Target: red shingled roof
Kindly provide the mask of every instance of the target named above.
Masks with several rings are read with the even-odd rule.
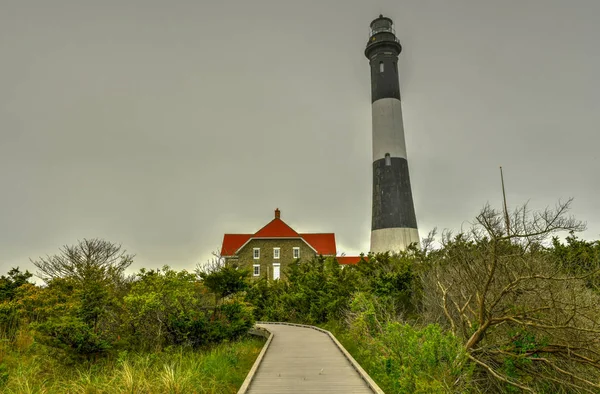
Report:
[[[344,265],[353,265],[358,264],[361,258],[361,256],[342,256],[340,257],[336,257],[337,260],[339,264]],[[364,260],[368,261],[368,257],[366,256],[365,255]]]
[[[301,238],[319,254],[324,255],[336,255],[336,250],[335,237],[334,233],[319,233],[299,234],[279,218],[280,213],[278,209],[275,212],[275,218],[270,222],[259,230],[254,234],[225,234],[223,240],[221,252],[221,256],[231,256],[236,254],[243,245],[253,238]]]
[[[279,218],[275,218],[270,222],[254,234],[254,237],[279,238],[277,237],[300,237],[300,235],[294,230]]]
[[[245,244],[252,236],[252,234],[225,234],[223,240],[222,247],[220,255],[223,256],[231,256],[235,254],[239,248]]]
[[[336,255],[335,233],[309,233],[307,234],[300,234],[300,236],[320,254],[325,255]]]

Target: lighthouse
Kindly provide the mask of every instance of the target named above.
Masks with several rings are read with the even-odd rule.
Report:
[[[371,73],[372,122],[373,176],[372,201],[372,218],[370,250],[374,253],[385,252],[398,252],[406,249],[408,245],[416,241],[419,246],[419,237],[410,181],[404,132],[398,70],[398,58],[402,48],[393,28],[393,20],[381,15],[371,22],[369,39],[364,52],[369,61]]]

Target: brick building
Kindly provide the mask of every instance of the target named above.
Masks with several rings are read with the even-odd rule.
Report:
[[[336,256],[335,233],[298,233],[281,219],[281,211],[276,208],[274,218],[270,222],[253,234],[225,234],[222,242],[221,255],[227,264],[234,263],[241,267],[250,268],[252,277],[257,278],[279,279],[288,265],[297,260],[304,261],[309,260],[316,256]],[[338,257],[338,263],[343,264],[356,264],[361,257]]]

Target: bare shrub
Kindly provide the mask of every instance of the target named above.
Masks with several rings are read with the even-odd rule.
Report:
[[[546,247],[549,237],[560,231],[582,231],[586,226],[567,214],[572,199],[540,212],[532,212],[526,204],[511,213],[510,233],[506,231],[503,213],[486,206],[477,217],[470,231],[453,236],[449,233],[442,234],[441,249],[429,251],[425,260],[429,268],[423,276],[426,314],[427,319],[442,322],[462,339],[469,359],[480,367],[483,376],[492,378],[482,380],[482,389],[486,391],[500,391],[509,388],[531,392],[597,392],[600,388],[600,298],[598,293],[586,287],[586,280],[599,274],[598,269],[578,274],[569,273],[556,263]]]

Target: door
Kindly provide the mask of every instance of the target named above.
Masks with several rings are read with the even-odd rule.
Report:
[[[280,277],[280,263],[273,263],[273,279],[279,279]]]

